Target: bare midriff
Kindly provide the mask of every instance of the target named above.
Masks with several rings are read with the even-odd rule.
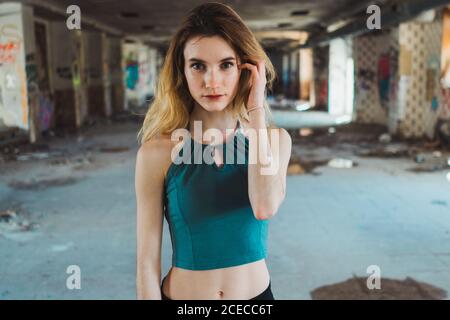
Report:
[[[270,280],[270,276],[264,259],[247,264],[225,268],[209,270],[192,270],[184,269],[173,266],[167,275],[163,283],[162,289],[164,294],[172,300],[215,300],[228,299],[233,300],[237,299],[248,300],[259,295],[268,287]]]

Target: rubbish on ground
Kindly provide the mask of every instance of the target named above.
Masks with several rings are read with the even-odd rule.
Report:
[[[8,220],[12,218],[16,217],[16,215],[15,211],[11,210],[3,210],[5,211],[0,211],[0,221],[4,220]]]
[[[313,132],[310,128],[301,128],[299,131],[300,136],[304,137],[309,136],[310,136],[314,133]]]
[[[387,133],[386,133],[379,135],[379,142],[382,143],[386,144],[391,142],[392,140],[391,135]]]
[[[31,153],[19,155],[15,158],[19,161],[25,161],[34,159],[35,160],[45,159],[49,157],[49,153],[47,152],[34,152],[36,153]]]
[[[338,168],[352,168],[353,166],[353,161],[348,159],[340,158],[334,158],[329,161],[328,164],[329,167]]]
[[[404,280],[400,280],[385,278],[381,278],[379,290],[376,286],[376,280],[373,281],[374,289],[368,289],[368,279],[365,277],[358,277],[354,276],[346,281],[317,288],[310,292],[312,300],[336,300],[340,299],[347,300],[431,300],[439,300],[447,298],[447,292],[443,289],[424,282],[420,282],[412,278],[408,277]]]
[[[445,145],[446,144],[450,144],[450,120],[439,120],[436,125],[437,136],[441,143]]]
[[[49,187],[62,186],[70,185],[78,182],[78,179],[73,177],[59,177],[55,178],[48,178],[37,180],[33,178],[27,181],[11,181],[8,185],[12,188],[22,190],[41,190]]]
[[[388,145],[368,150],[356,151],[356,155],[367,157],[390,158],[410,157],[414,152],[414,150],[404,145],[394,144],[390,144]]]
[[[90,151],[89,153],[79,155],[72,157],[63,156],[55,158],[50,160],[50,164],[53,165],[72,165],[77,169],[90,164],[93,162],[93,159]]]
[[[27,231],[31,230],[34,225],[27,220],[25,219],[20,219],[14,210],[3,210],[5,211],[0,211],[0,233],[8,232]]]
[[[292,155],[292,156],[289,163],[288,169],[288,171],[290,166],[292,174],[309,174],[318,175],[321,173],[317,173],[313,170],[318,167],[326,165],[328,163],[328,159],[326,160],[306,159],[302,158],[297,155]],[[297,163],[298,167],[294,165],[296,165]]]
[[[104,148],[100,148],[100,152],[115,153],[121,152],[125,152],[129,150],[129,147],[102,147]]]
[[[297,163],[289,165],[287,172],[288,175],[293,175],[304,174],[305,172],[305,171],[301,165]]]
[[[417,154],[414,161],[420,165],[408,170],[415,172],[431,172],[443,170],[447,169],[450,165],[450,159],[445,159],[442,155],[442,151],[435,151],[431,153],[423,153]]]

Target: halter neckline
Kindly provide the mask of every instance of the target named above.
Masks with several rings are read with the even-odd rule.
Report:
[[[227,137],[227,141],[221,143],[215,144],[205,143],[201,143],[193,139],[192,135],[190,135],[190,139],[195,143],[200,145],[205,146],[217,147],[221,146],[226,145],[231,141],[233,141],[236,135],[236,134],[240,132],[241,126],[239,119],[238,118],[235,128],[231,134]]]

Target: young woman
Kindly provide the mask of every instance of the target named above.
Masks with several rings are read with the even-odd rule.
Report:
[[[137,298],[142,299],[273,299],[270,277],[266,263],[268,220],[273,217],[285,197],[287,168],[291,150],[291,138],[284,129],[272,128],[267,126],[268,105],[265,99],[267,86],[270,90],[275,74],[273,66],[255,37],[236,12],[228,6],[215,2],[199,5],[190,12],[171,41],[159,79],[154,100],[150,106],[139,134],[141,145],[137,153],[135,182],[137,205]],[[169,226],[173,252],[171,269],[161,282],[161,246],[164,215]],[[209,163],[192,161],[196,153],[208,154],[208,149],[214,161]],[[183,128],[191,134],[181,142],[172,137],[175,131]],[[213,143],[203,135],[210,129],[220,130],[219,138]],[[246,161],[227,161],[230,153]],[[201,132],[194,132],[196,124],[201,123]],[[263,173],[270,166],[276,169]],[[187,161],[179,162],[180,156]]]

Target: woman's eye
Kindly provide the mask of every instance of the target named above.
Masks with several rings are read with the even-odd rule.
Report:
[[[192,68],[195,70],[202,71],[206,68],[205,67],[203,64],[197,63],[195,63],[191,65],[191,69]],[[226,62],[222,64],[222,68],[225,69],[230,69],[234,64],[230,62]]]
[[[202,65],[198,63],[195,63],[190,66],[195,70],[199,70],[203,67]]]
[[[224,68],[226,69],[230,69],[229,68],[233,67],[234,64],[230,62],[226,62],[222,65],[226,66],[225,65],[229,66]]]

